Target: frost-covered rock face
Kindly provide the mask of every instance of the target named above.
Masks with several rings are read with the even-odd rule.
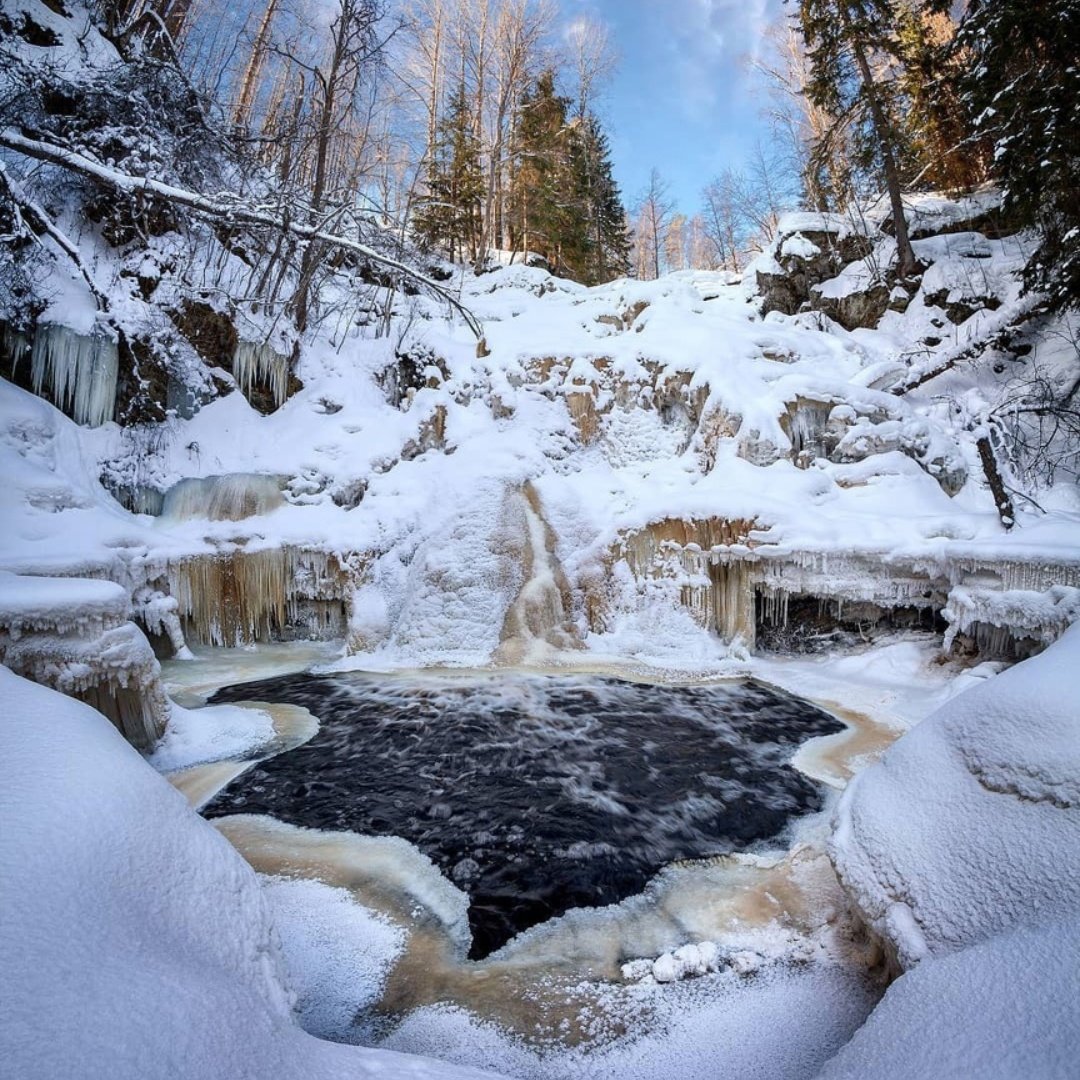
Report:
[[[831,854],[842,881],[868,923],[889,946],[902,967],[961,949],[1022,925],[1077,916],[1080,879],[1080,707],[1076,693],[1076,671],[1080,656],[1080,629],[1073,628],[1044,653],[963,693],[905,736],[877,764],[859,775],[847,788],[837,811]]]
[[[1007,484],[1036,501],[1016,500],[1019,526],[1006,537],[985,480],[976,438],[1026,373],[1065,386],[1072,363],[1062,325],[1036,341],[1026,359],[947,366],[1023,308],[1012,272],[1023,261],[1024,243],[961,232],[916,240],[926,270],[921,287],[879,295],[895,246],[872,215],[862,222],[798,214],[783,223],[776,248],[757,268],[801,285],[810,306],[874,304],[873,329],[846,330],[820,310],[764,314],[755,279],[686,271],[654,282],[618,281],[590,290],[529,265],[461,276],[461,298],[484,325],[488,354],[427,298],[413,298],[391,319],[388,337],[356,324],[308,336],[287,371],[291,345],[218,301],[184,299],[165,277],[137,305],[140,319],[165,319],[203,354],[196,366],[169,374],[175,418],[164,424],[77,426],[37,399],[0,382],[0,455],[9,484],[1,492],[0,568],[112,578],[126,587],[145,626],[170,639],[230,645],[299,636],[342,638],[363,661],[394,666],[544,662],[580,648],[610,658],[709,668],[810,608],[881,613],[858,627],[889,623],[895,607],[930,626],[944,613],[952,641],[988,655],[1020,656],[1053,640],[1074,617],[1075,605],[1061,590],[1080,588],[1079,513],[1069,448],[1058,440],[1054,467],[1032,476],[1003,458]],[[74,330],[89,336],[96,321],[73,302]],[[935,202],[926,213],[951,229],[963,221]],[[88,235],[88,251],[112,269],[116,255]],[[131,510],[166,510],[154,522],[116,506],[101,482]],[[896,394],[940,367],[944,372],[924,387]],[[221,395],[230,369],[244,392]],[[734,528],[732,536],[710,535],[711,522]],[[55,370],[82,372],[78,358]]]

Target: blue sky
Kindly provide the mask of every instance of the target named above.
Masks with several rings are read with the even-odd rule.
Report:
[[[616,176],[628,207],[633,205],[653,165],[660,169],[682,211],[692,215],[698,207],[701,188],[726,166],[739,166],[752,150],[756,139],[768,140],[767,124],[761,117],[761,89],[755,91],[745,61],[759,49],[764,26],[784,11],[782,0],[563,0],[563,14],[568,20],[584,14],[608,24],[620,61],[599,110],[611,137]]]

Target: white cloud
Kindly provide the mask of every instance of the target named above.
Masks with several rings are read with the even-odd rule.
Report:
[[[668,0],[654,8],[652,16],[658,26],[665,29],[678,95],[689,112],[698,114],[719,104],[744,77],[744,65],[747,57],[753,58],[760,52],[763,33],[768,23],[782,10],[782,0]]]

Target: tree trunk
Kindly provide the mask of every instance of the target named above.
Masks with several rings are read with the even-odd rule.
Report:
[[[279,0],[268,0],[266,7],[252,46],[252,50],[242,78],[240,94],[233,112],[233,124],[238,125],[247,124],[250,120],[250,115],[266,56],[270,35],[270,31]]]
[[[898,252],[898,275],[903,279],[913,276],[919,267],[910,243],[902,198],[899,173],[894,156],[888,121],[876,90],[876,86],[863,44],[853,31],[847,7],[847,0],[841,0],[839,6],[842,18],[861,77],[872,121],[879,143]]]
[[[1010,530],[1015,524],[1014,508],[1010,497],[1005,489],[1005,485],[998,467],[996,457],[988,435],[983,435],[977,439],[976,444],[987,481],[994,499],[1001,522],[1006,531]]]

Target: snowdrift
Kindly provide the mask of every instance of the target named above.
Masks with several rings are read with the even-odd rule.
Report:
[[[1080,629],[1072,628],[1049,650],[960,695],[918,726],[848,785],[837,810],[831,852],[838,874],[868,923],[893,951],[901,968],[969,946],[1021,925],[1078,916],[1080,889],[1080,712],[1076,676],[1080,655]]]
[[[325,1043],[302,1032],[290,1014],[291,997],[282,980],[276,936],[256,875],[214,829],[201,820],[98,712],[0,669],[4,722],[0,727],[0,878],[4,916],[0,928],[7,989],[0,1007],[0,1048],[6,1072],[25,1080],[77,1077],[92,1080],[295,1078],[409,1077],[422,1079],[479,1077],[478,1073],[403,1055]]]

